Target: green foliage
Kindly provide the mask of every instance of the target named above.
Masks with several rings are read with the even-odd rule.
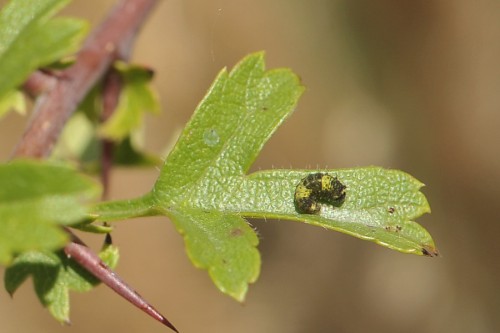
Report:
[[[158,113],[160,109],[158,97],[150,85],[153,75],[153,71],[134,65],[129,65],[122,62],[116,62],[115,66],[122,78],[123,84],[118,105],[112,116],[103,126],[100,133],[105,137],[117,141],[122,140],[128,136],[141,125],[143,117],[145,112]]]
[[[208,270],[210,276],[218,288],[239,301],[243,301],[248,288],[248,283],[255,282],[258,277],[260,269],[260,256],[256,247],[259,241],[254,231],[242,217],[215,211],[203,211],[197,207],[195,208],[186,207],[177,211],[168,212],[170,217],[179,231],[184,237],[189,258],[196,267]]]
[[[319,214],[298,214],[292,202],[296,185],[309,174],[319,170],[282,170],[262,171],[250,175],[236,187],[237,191],[233,192],[232,199],[226,205],[233,211],[241,211],[242,215],[251,217],[285,219],[303,222],[342,232],[362,239],[369,240],[398,251],[422,255],[432,254],[436,251],[432,239],[425,229],[411,220],[430,211],[426,198],[419,190],[424,185],[411,176],[399,170],[390,170],[377,167],[366,167],[364,168],[320,170],[335,175],[347,187],[345,200],[340,207],[332,207],[324,206]]]
[[[96,138],[95,127],[91,121],[86,116],[83,112],[76,112],[67,122],[61,134],[59,139],[52,152],[51,158],[57,160],[70,161],[80,165],[86,165],[91,163],[96,164],[100,155],[100,148]]]
[[[26,113],[26,103],[23,95],[20,91],[16,90],[9,90],[4,96],[0,98],[0,119],[7,113],[12,110],[17,112],[23,115]]]
[[[21,1],[11,1],[4,7],[0,13],[0,100],[6,94],[22,83],[33,70],[54,62],[64,56],[76,51],[87,30],[87,24],[81,20],[65,18],[52,18],[63,6],[67,4],[69,0],[25,0]]]
[[[208,269],[211,277],[220,290],[239,300],[243,300],[247,289],[247,283],[255,281],[260,270],[260,257],[255,247],[258,242],[256,235],[237,212],[227,213],[225,207],[233,189],[228,187],[228,180],[235,177],[242,179],[267,140],[285,118],[290,114],[303,90],[298,78],[290,70],[281,69],[265,72],[263,53],[257,53],[244,59],[228,74],[225,69],[220,73],[183,132],[176,145],[168,157],[153,191],[158,206],[172,219],[180,233],[184,235],[188,255],[196,266]],[[209,200],[215,204],[207,210],[199,204],[199,200]]]
[[[55,160],[70,161],[78,165],[82,169],[90,173],[97,173],[100,169],[100,162],[102,155],[102,146],[98,134],[98,123],[91,120],[85,112],[77,112],[69,119],[51,156]],[[143,150],[142,145],[143,132],[136,130],[128,136],[116,143],[113,153],[113,164],[117,166],[149,167],[154,166],[160,166],[162,162],[160,158]],[[95,98],[95,96],[89,96],[89,100]]]
[[[120,73],[123,85],[120,94],[118,105],[113,114],[105,123],[101,125],[100,116],[102,112],[101,84],[91,91],[79,106],[79,111],[72,116],[65,127],[58,143],[53,151],[52,158],[59,160],[70,160],[80,165],[80,167],[88,172],[94,173],[100,170],[100,163],[102,155],[101,139],[106,139],[114,142],[113,164],[123,166],[159,166],[162,162],[160,158],[143,150],[143,132],[141,127],[144,116],[147,112],[154,113],[159,113],[159,101],[157,96],[150,84],[152,79],[152,72],[145,68],[133,65],[128,65],[122,62],[116,62],[115,69]]]
[[[35,291],[41,303],[48,308],[50,312],[58,321],[62,322],[69,323],[69,312],[70,308],[69,299],[69,291],[85,292],[90,290],[100,282],[84,269],[66,256],[62,251],[53,252],[43,251],[30,251],[17,256],[10,267],[6,271],[4,279],[5,288],[12,295],[23,282],[30,276],[32,276]],[[114,268],[118,260],[118,252],[117,248],[111,245],[106,245],[98,256],[110,267]]]
[[[245,58],[229,74],[223,69],[200,104],[171,152],[151,193],[141,198],[126,201],[100,204],[93,210],[98,220],[117,220],[133,216],[166,215],[173,221],[185,240],[187,252],[194,265],[207,270],[218,288],[238,300],[243,300],[249,283],[254,282],[259,275],[260,259],[257,250],[258,238],[243,218],[269,218],[298,221],[338,231],[406,253],[433,255],[437,253],[432,239],[426,230],[411,220],[429,211],[428,203],[420,190],[423,184],[404,172],[374,167],[334,170],[280,170],[262,171],[247,175],[248,170],[267,140],[282,122],[291,114],[303,89],[298,79],[289,69],[265,71],[263,53],[256,53]],[[347,187],[345,200],[340,207],[325,207],[317,214],[299,214],[294,205],[295,188],[308,174],[320,171],[334,175]]]
[[[57,226],[75,224],[86,218],[88,213],[84,202],[97,197],[100,192],[99,184],[70,168],[60,165],[44,164],[39,162],[19,160],[5,165],[0,165],[0,264],[8,264],[15,254],[33,250],[53,250],[61,248],[67,240],[67,235]]]
[[[345,233],[401,252],[422,255],[438,255],[430,234],[413,220],[430,210],[426,198],[420,191],[423,184],[404,172],[376,167],[322,170],[271,170],[247,174],[250,167],[271,135],[293,111],[304,89],[296,75],[288,69],[265,70],[264,53],[255,53],[244,58],[232,71],[222,70],[200,104],[167,158],[152,191],[141,198],[97,204],[89,211],[86,201],[97,197],[101,190],[97,183],[66,166],[28,161],[17,161],[0,166],[0,264],[9,265],[5,277],[5,287],[11,295],[29,276],[33,277],[36,293],[41,301],[59,321],[69,322],[69,291],[87,291],[97,283],[96,279],[65,256],[60,250],[69,239],[60,226],[70,226],[88,232],[104,233],[111,231],[109,227],[89,223],[122,219],[138,216],[164,215],[170,218],[184,238],[188,255],[194,265],[207,271],[217,287],[223,292],[240,301],[244,300],[249,284],[258,278],[261,262],[257,247],[259,238],[244,218],[268,218],[297,221]],[[55,63],[61,65],[60,58],[74,52],[86,31],[86,24],[78,19],[52,18],[69,0],[25,0],[11,2],[0,12],[0,117],[11,109],[24,110],[22,95],[15,89],[37,68]],[[99,95],[98,88],[90,93],[79,108],[86,112],[77,113],[68,124],[54,153],[56,159],[73,159],[89,170],[97,170],[100,156],[99,139],[113,140],[116,144],[115,162],[121,165],[155,165],[159,160],[140,151],[137,136],[145,113],[159,111],[158,99],[150,85],[153,73],[147,69],[118,62],[114,67],[121,75],[123,86],[117,108],[110,119],[100,127],[97,120]],[[294,204],[295,188],[307,175],[318,172],[329,173],[345,185],[345,197],[339,207],[324,205],[308,214],[299,214]],[[100,254],[112,268],[119,257],[115,247],[108,246]]]

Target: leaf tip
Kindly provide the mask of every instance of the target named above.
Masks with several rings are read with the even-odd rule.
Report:
[[[236,299],[234,300],[236,300],[240,303],[246,302],[245,301],[247,292],[247,288],[244,288],[246,289],[241,292],[235,295],[232,296]]]
[[[422,251],[422,255],[430,257],[436,257],[440,256],[440,254],[438,250],[433,246],[423,246],[421,250]]]

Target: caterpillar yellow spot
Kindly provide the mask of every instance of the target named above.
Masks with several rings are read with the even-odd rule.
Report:
[[[326,205],[338,207],[344,202],[346,194],[346,186],[339,181],[337,177],[324,173],[313,173],[302,179],[296,187],[294,198],[295,207],[297,212],[301,214],[317,214],[320,212],[322,205]]]

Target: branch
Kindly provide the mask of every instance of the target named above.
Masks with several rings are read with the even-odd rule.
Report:
[[[102,107],[101,122],[103,123],[109,119],[115,111],[118,104],[121,91],[123,85],[120,77],[116,70],[112,69],[108,71],[108,72],[104,80],[102,91]],[[103,200],[107,199],[109,188],[109,181],[113,160],[114,142],[104,137],[101,141],[101,182],[103,186],[103,191],[102,196]]]
[[[37,99],[34,111],[27,128],[13,153],[14,157],[22,157],[43,158],[49,156],[66,122],[89,91],[108,71],[111,64],[118,59],[128,58],[132,44],[139,29],[149,15],[157,0],[121,0],[113,9],[101,25],[91,34],[78,54],[75,63],[69,68],[58,73],[54,76],[49,76],[36,71],[28,80],[23,87],[31,94],[40,95]],[[73,239],[64,249],[65,253],[110,288],[155,319],[177,332],[176,328],[172,324],[106,265],[102,261],[98,256],[71,232],[67,230]],[[115,101],[110,101],[106,108],[108,113]],[[116,95],[116,91],[108,91],[109,97]],[[110,167],[105,165],[105,170]]]
[[[26,81],[23,85],[23,91],[34,100],[38,96],[48,92],[53,89],[57,81],[55,77],[46,73],[42,71],[36,71],[30,75]]]
[[[57,76],[57,81],[47,93],[37,100],[34,112],[29,124],[13,154],[15,156],[34,157],[38,158],[47,157],[51,152],[67,120],[88,92],[106,72],[113,61],[119,58],[123,54],[128,54],[137,32],[158,0],[122,0],[114,8],[102,24],[91,34],[78,54],[75,63],[67,69],[60,72]]]

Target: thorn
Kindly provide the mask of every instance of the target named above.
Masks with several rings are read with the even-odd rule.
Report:
[[[178,333],[179,331],[159,312],[151,305],[138,293],[124,281],[110,268],[89,248],[73,235],[75,238],[64,248],[64,252],[68,255],[75,261],[106,285],[118,294],[156,320]]]
[[[171,323],[162,315],[155,309],[151,306],[149,306],[148,309],[148,311],[157,315],[156,319],[162,323],[164,325],[168,327],[177,333],[179,333],[179,332],[172,323]],[[146,309],[145,311],[147,312]]]
[[[113,244],[111,234],[109,233],[107,233],[105,237],[104,244],[104,246],[108,246]]]

